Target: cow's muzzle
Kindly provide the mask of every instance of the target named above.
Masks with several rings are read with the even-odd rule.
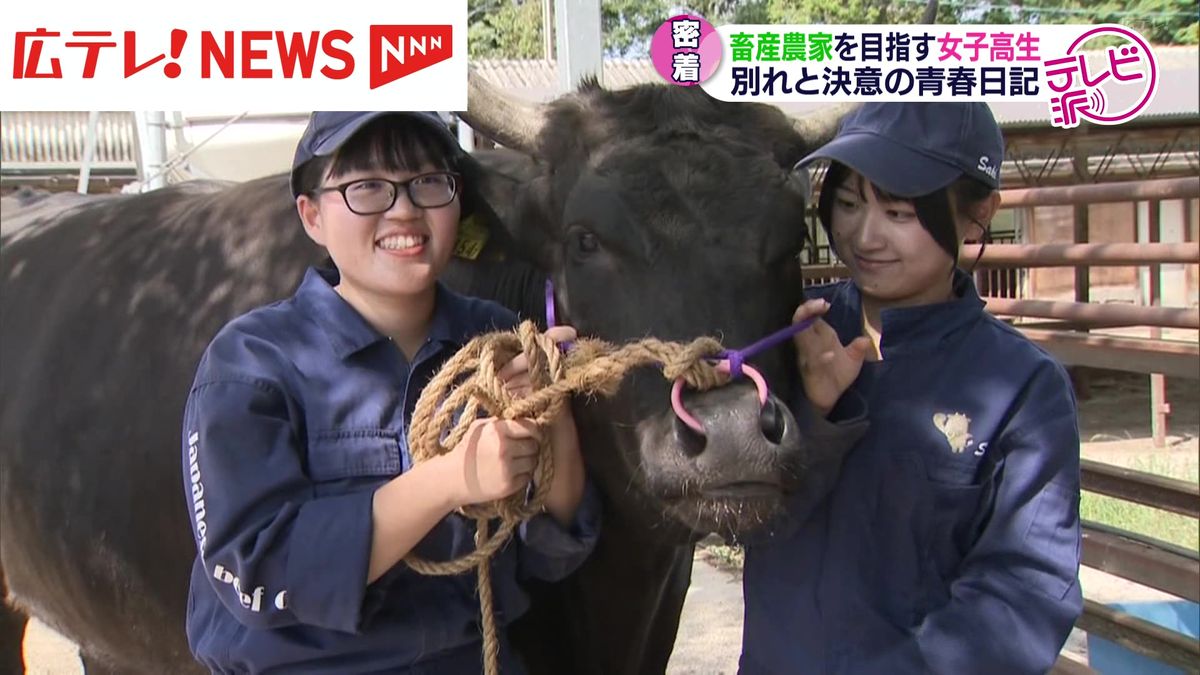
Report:
[[[761,488],[778,491],[783,483],[787,457],[799,451],[801,438],[795,418],[783,403],[772,394],[767,395],[765,403],[761,403],[755,387],[742,383],[731,385],[699,393],[685,392],[682,399],[690,413],[703,426],[704,434],[675,417],[671,431],[673,444],[693,473],[691,483],[700,493],[757,491]]]

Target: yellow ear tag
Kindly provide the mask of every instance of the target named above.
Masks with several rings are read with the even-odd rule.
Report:
[[[488,228],[479,221],[474,214],[459,223],[458,231],[454,249],[454,256],[470,260],[476,260],[487,243],[489,232]]]

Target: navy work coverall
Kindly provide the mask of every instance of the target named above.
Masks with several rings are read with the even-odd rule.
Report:
[[[882,361],[868,362],[843,400],[865,399],[871,422],[865,436],[849,454],[830,496],[800,518],[805,519],[747,547],[744,579],[746,613],[741,673],[1016,675],[1047,672],[1083,608],[1077,576],[1080,552],[1079,495],[1079,440],[1074,394],[1062,366],[1011,327],[987,314],[970,278],[958,271],[955,281],[956,298],[945,303],[883,311]],[[861,296],[852,282],[842,282],[805,291],[832,303],[827,318],[844,345],[862,333]]]
[[[202,359],[187,404],[183,434],[184,480],[199,552],[193,567],[186,622],[190,645],[197,659],[215,672],[464,673],[481,672],[479,612],[475,575],[422,576],[400,563],[371,585],[365,584],[371,543],[373,490],[412,466],[406,435],[419,393],[442,364],[476,334],[514,327],[517,317],[495,303],[459,296],[439,284],[430,334],[411,362],[335,292],[337,272],[310,270],[294,297],[253,311],[228,324],[215,338]],[[498,624],[504,626],[527,610],[528,600],[517,581],[528,576],[553,581],[563,577],[580,564],[596,541],[599,515],[598,499],[590,485],[572,526],[564,530],[548,513],[533,517],[491,562]],[[456,558],[473,550],[474,523],[454,513],[440,522],[417,546],[416,553],[431,561]],[[505,674],[522,672],[505,645],[501,659]]]

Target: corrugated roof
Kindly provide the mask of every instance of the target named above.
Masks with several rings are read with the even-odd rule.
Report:
[[[6,171],[16,171],[29,167],[77,167],[83,160],[89,112],[43,112],[5,111],[0,114],[0,135],[2,139],[0,159]],[[133,169],[137,163],[136,127],[133,114],[126,112],[103,112],[99,115],[93,168]]]

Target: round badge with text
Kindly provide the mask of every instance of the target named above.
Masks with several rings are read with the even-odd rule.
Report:
[[[669,83],[681,86],[695,86],[706,80],[716,71],[722,56],[722,45],[720,36],[713,26],[702,17],[688,14],[682,14],[670,18],[657,29],[652,38],[650,49],[651,59],[657,72]]]

